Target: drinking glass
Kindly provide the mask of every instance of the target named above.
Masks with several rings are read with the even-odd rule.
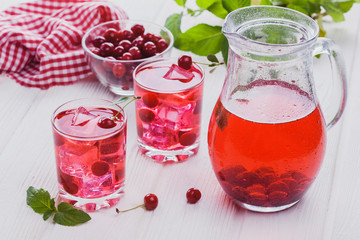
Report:
[[[160,59],[141,63],[134,71],[134,95],[141,98],[136,101],[136,118],[138,138],[138,145],[143,153],[157,161],[162,162],[180,162],[197,153],[200,140],[201,111],[203,88],[204,72],[198,65],[193,63],[189,70],[180,69],[176,64],[177,59]]]
[[[71,203],[76,207],[88,211],[93,211],[103,208],[115,205],[119,200],[124,188],[126,149],[126,114],[120,106],[113,104],[109,101],[101,99],[77,99],[65,103],[56,109],[52,116],[52,126],[54,139],[57,173],[59,190],[59,194],[63,201]]]

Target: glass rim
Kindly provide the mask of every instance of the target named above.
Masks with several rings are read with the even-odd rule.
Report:
[[[136,73],[142,69],[142,68],[155,63],[162,62],[167,62],[174,63],[176,62],[178,58],[172,57],[168,58],[160,58],[152,60],[147,60],[140,64],[134,69],[133,74],[134,85],[136,84],[140,86],[144,89],[154,92],[159,93],[169,94],[174,93],[179,93],[193,89],[199,86],[204,83],[205,73],[203,69],[197,64],[193,62],[192,64],[195,65],[198,70],[200,70],[202,75],[199,83],[189,87],[179,90],[177,90],[161,91],[155,88],[152,88],[145,86],[137,81]]]
[[[164,54],[165,54],[170,51],[174,44],[174,39],[173,35],[170,30],[165,27],[155,23],[149,21],[132,19],[124,19],[120,20],[116,20],[104,22],[93,27],[88,30],[84,35],[81,41],[82,48],[84,49],[85,53],[99,60],[117,63],[134,63],[143,62],[144,60],[148,60],[155,59]],[[116,23],[118,22],[130,22],[134,24],[146,24],[155,26],[164,31],[168,34],[170,40],[168,44],[168,47],[162,52],[156,55],[147,58],[128,60],[108,59],[108,58],[97,55],[90,51],[87,45],[86,44],[86,40],[89,36],[91,32],[100,27],[110,24]]]
[[[52,129],[61,135],[69,138],[75,140],[86,141],[90,141],[103,139],[114,135],[124,130],[127,122],[127,117],[126,113],[122,107],[108,100],[99,98],[80,98],[78,99],[73,99],[66,102],[62,104],[56,108],[51,116]],[[109,103],[109,107],[112,106],[117,106],[122,115],[124,119],[124,120],[117,128],[112,130],[111,132],[93,137],[81,137],[79,136],[66,133],[57,127],[54,120],[57,115],[60,111],[61,108],[72,103],[79,102],[86,100],[97,101],[101,101],[104,103]],[[62,110],[65,111],[75,109],[70,107]],[[88,106],[89,105],[85,105],[84,107]],[[96,104],[92,104],[95,105],[96,107]],[[100,105],[102,104],[97,104]]]

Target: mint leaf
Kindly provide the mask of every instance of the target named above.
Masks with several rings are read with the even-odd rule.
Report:
[[[230,12],[239,8],[240,8],[252,5],[251,4],[251,0],[222,0],[222,3],[225,9],[229,12]]]
[[[227,16],[228,12],[223,6],[222,0],[196,0],[196,4],[201,8],[205,9],[212,13],[216,16],[223,19]]]
[[[174,37],[174,39],[177,39],[178,36],[181,32],[181,22],[183,14],[184,13],[179,13],[181,14],[173,14],[169,16],[166,20],[165,25],[166,28],[170,30]]]
[[[210,54],[215,54],[221,50],[222,43],[225,38],[221,31],[221,26],[211,26],[207,24],[199,24],[189,29],[185,32],[179,35],[174,45],[177,48],[184,51],[190,51],[198,55],[202,56],[206,56]]]
[[[185,6],[186,0],[173,0],[180,6]]]
[[[49,210],[52,211],[56,210],[55,205],[54,199],[51,199],[49,192],[41,188],[42,189],[35,189],[34,187],[30,186],[27,191],[27,205],[29,205],[36,213],[43,214],[49,211]]]
[[[43,216],[43,220],[45,221],[56,211],[54,210],[49,210],[45,212]]]
[[[342,10],[337,7],[335,3],[329,2],[323,2],[323,6],[328,14],[332,17],[333,21],[336,22],[344,21],[345,20]]]
[[[61,202],[58,206],[58,212],[56,212],[54,218],[53,217],[54,222],[55,222],[61,225],[68,226],[74,226],[78,224],[84,223],[92,219],[91,218],[87,213],[86,213],[80,210],[74,208],[71,204],[63,202]]]

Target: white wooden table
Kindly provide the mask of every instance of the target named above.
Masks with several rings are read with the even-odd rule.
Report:
[[[66,227],[54,224],[50,221],[45,221],[26,204],[26,191],[29,186],[47,189],[54,197],[57,193],[57,184],[50,116],[57,106],[69,100],[82,97],[106,98],[112,100],[118,98],[93,80],[82,81],[72,85],[55,87],[45,90],[24,87],[5,77],[0,75],[0,239],[8,240],[37,239],[78,239],[240,239],[269,239],[273,240],[294,239],[313,239],[360,240],[360,160],[360,80],[360,7],[359,3],[346,16],[346,22],[325,24],[329,37],[336,41],[344,55],[348,75],[349,93],[345,113],[340,122],[328,132],[327,152],[319,175],[312,187],[298,204],[288,210],[271,214],[263,214],[247,211],[236,206],[225,194],[218,183],[212,170],[207,148],[207,128],[211,112],[219,94],[224,78],[225,68],[221,67],[212,74],[206,75],[202,124],[201,143],[199,153],[184,163],[169,165],[161,165],[141,155],[137,150],[134,105],[127,108],[128,122],[127,169],[125,194],[116,207],[126,209],[141,203],[146,193],[155,193],[159,198],[159,207],[154,211],[147,211],[140,209],[118,215],[114,207],[91,213],[92,221],[75,227]],[[163,25],[168,14],[179,12],[180,8],[172,0],[112,0],[124,9],[132,19],[146,19]],[[315,66],[316,81],[329,81],[328,64],[324,61],[316,61]],[[185,192],[192,187],[200,188],[203,198],[195,205],[186,204]],[[23,0],[1,2],[0,10]],[[174,48],[172,55],[177,56],[181,53]]]

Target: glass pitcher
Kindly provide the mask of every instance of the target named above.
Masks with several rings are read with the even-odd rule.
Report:
[[[215,173],[224,191],[239,205],[249,210],[261,212],[274,212],[286,209],[297,203],[308,189],[316,177],[324,157],[326,142],[326,129],[334,125],[340,118],[344,109],[346,97],[346,78],[342,58],[334,43],[327,38],[318,38],[319,28],[315,21],[300,12],[284,8],[271,6],[253,6],[235,10],[227,16],[222,30],[229,43],[229,53],[226,77],[221,94],[216,104],[211,117],[208,134],[209,153]],[[312,69],[314,55],[326,53],[330,59],[333,76],[338,87],[331,89],[334,102],[329,102],[325,105],[337,107],[331,114],[323,113],[316,95]]]

